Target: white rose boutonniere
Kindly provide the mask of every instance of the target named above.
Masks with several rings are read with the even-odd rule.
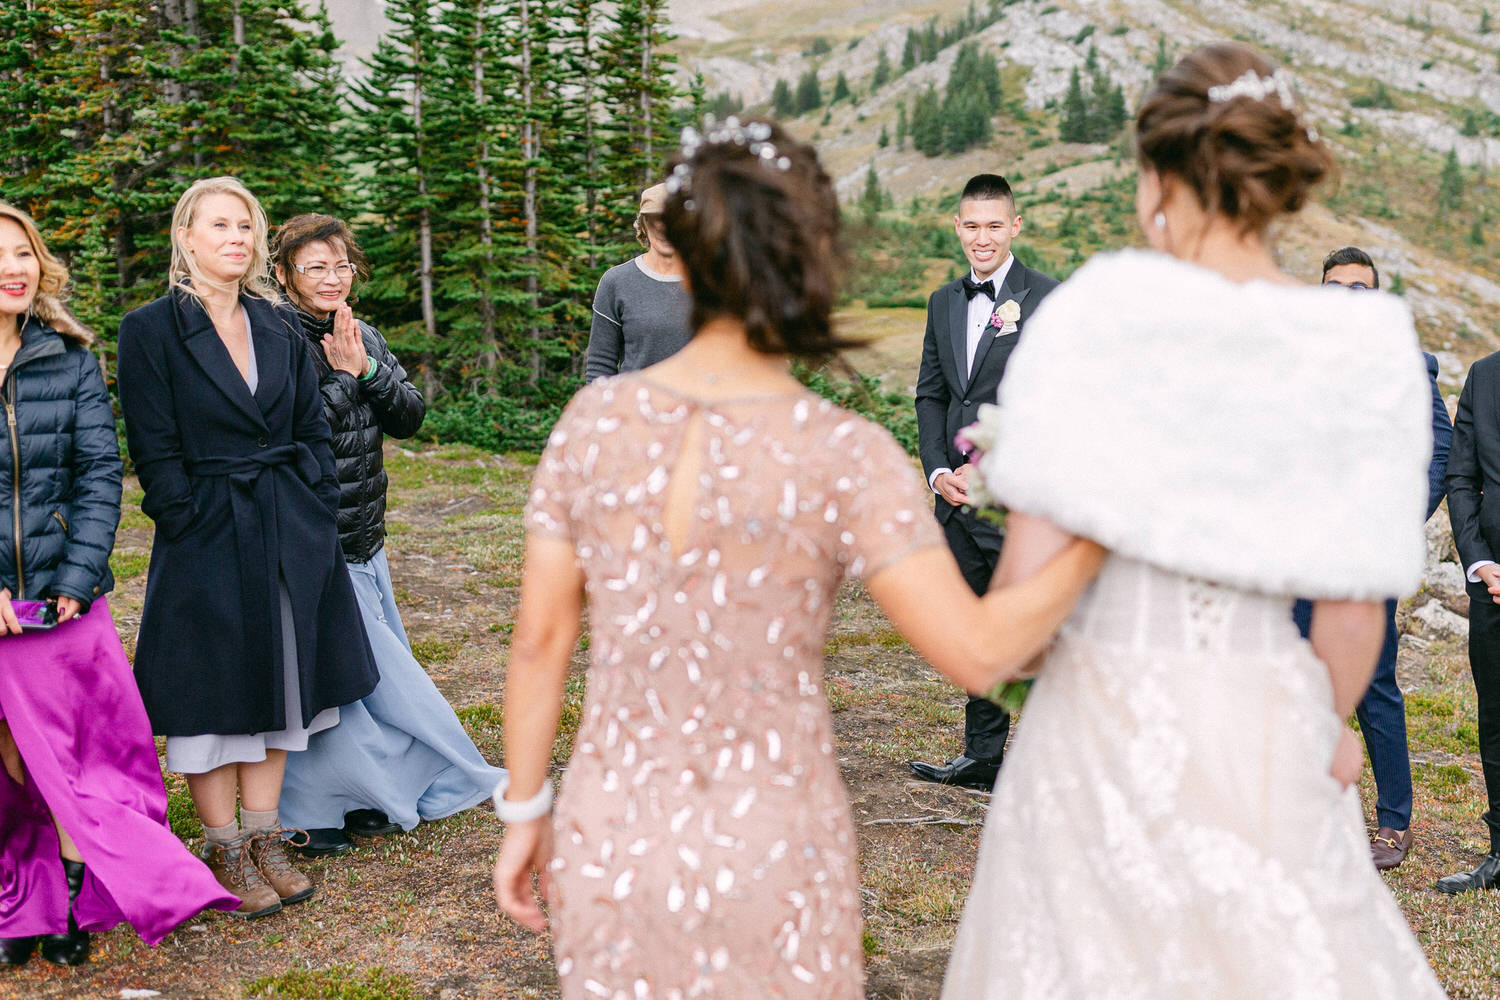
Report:
[[[1002,335],[1016,332],[1021,313],[1019,304],[1013,299],[1008,299],[997,306],[991,318],[991,324],[998,328],[998,333]]]

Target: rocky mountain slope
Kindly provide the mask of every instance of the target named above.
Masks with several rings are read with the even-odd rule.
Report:
[[[1019,100],[1040,136],[999,127],[988,147],[938,159],[877,142],[882,128],[894,135],[898,102],[910,106],[930,82],[942,90],[957,52],[957,44],[872,92],[870,83],[881,49],[898,69],[907,32],[936,17],[941,27],[964,12],[958,4],[903,0],[673,0],[671,8],[683,65],[703,75],[709,92],[730,91],[751,107],[764,107],[778,78],[791,81],[813,67],[826,95],[841,72],[853,84],[856,100],[800,119],[798,129],[816,139],[847,197],[857,196],[870,163],[897,203],[950,194],[972,171],[991,169],[1022,177],[1023,204],[1051,190],[1059,195],[1026,216],[1031,233],[1049,229],[1089,191],[1130,173],[1132,164],[1113,147],[1057,143],[1054,119],[1072,72],[1094,47],[1103,70],[1122,86],[1132,109],[1152,77],[1159,49],[1173,56],[1198,43],[1229,37],[1252,43],[1292,70],[1317,128],[1336,146],[1344,173],[1336,193],[1288,227],[1279,240],[1287,267],[1312,277],[1325,250],[1351,242],[1367,246],[1392,279],[1398,272],[1429,348],[1439,352],[1445,381],[1454,386],[1468,361],[1499,346],[1500,272],[1492,246],[1500,245],[1500,201],[1489,175],[1500,154],[1500,18],[1492,33],[1480,2],[1281,0],[1024,0],[1000,4],[999,19],[972,37],[1000,58],[1008,99]],[[1463,169],[1467,190],[1458,213],[1437,213],[1433,206],[1443,159],[1452,149]]]

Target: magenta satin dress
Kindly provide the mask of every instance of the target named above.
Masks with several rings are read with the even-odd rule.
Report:
[[[105,598],[100,597],[85,616],[50,631],[0,636],[0,716],[8,722],[28,773],[23,787],[0,769],[0,938],[67,932],[68,894],[52,813],[75,840],[88,872],[73,912],[80,928],[95,933],[128,921],[146,943],[155,945],[182,922],[207,908],[234,910],[239,901],[222,889],[205,865],[190,853],[166,825],[167,799],[149,722]]]

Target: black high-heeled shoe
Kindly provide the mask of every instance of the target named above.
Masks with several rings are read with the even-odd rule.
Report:
[[[37,937],[22,937],[20,938],[0,938],[0,967],[16,967],[26,964],[35,949]]]
[[[82,862],[63,859],[63,864],[69,889],[69,907],[68,930],[66,934],[43,935],[40,939],[39,951],[43,959],[56,965],[71,966],[84,963],[89,957],[91,941],[90,934],[78,928],[73,912],[73,906],[80,892],[86,869]]]

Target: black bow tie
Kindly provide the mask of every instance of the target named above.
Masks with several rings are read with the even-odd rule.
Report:
[[[967,299],[971,300],[978,294],[983,293],[993,301],[996,295],[994,283],[991,279],[976,283],[966,275],[962,280]]]

